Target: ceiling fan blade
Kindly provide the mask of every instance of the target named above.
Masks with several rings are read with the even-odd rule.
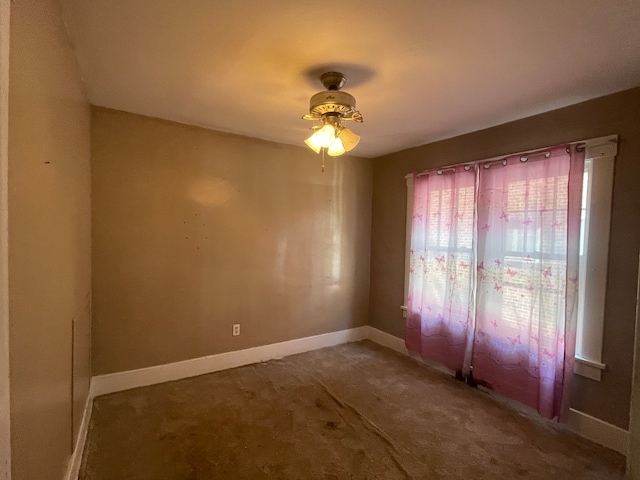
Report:
[[[349,151],[356,147],[360,140],[360,136],[356,135],[347,128],[342,128],[339,134],[339,137],[346,151]]]

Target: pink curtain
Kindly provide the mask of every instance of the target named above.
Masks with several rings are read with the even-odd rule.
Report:
[[[508,158],[505,166],[492,164],[488,168],[480,167],[477,203],[477,293],[476,320],[472,362],[474,379],[500,393],[537,409],[542,416],[550,418],[567,411],[567,381],[573,369],[577,315],[577,290],[581,194],[585,154],[562,146],[550,149],[548,158],[541,154],[531,156],[524,164],[519,156]]]
[[[438,174],[414,175],[413,186],[413,207],[409,286],[407,303],[406,344],[408,350],[420,354],[423,358],[437,361],[454,370],[468,370],[473,313],[473,257],[475,177],[475,169],[466,170],[461,166]]]

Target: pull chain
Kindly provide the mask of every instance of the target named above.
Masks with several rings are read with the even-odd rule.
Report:
[[[325,170],[325,148],[322,148],[322,171],[324,174]]]

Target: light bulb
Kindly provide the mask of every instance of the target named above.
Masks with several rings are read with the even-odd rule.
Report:
[[[345,153],[346,151],[340,138],[336,138],[335,140],[328,149],[327,152],[329,156],[339,156]]]
[[[336,137],[335,133],[335,128],[329,124],[325,124],[322,128],[318,130],[315,134],[321,147],[328,148],[333,144]]]

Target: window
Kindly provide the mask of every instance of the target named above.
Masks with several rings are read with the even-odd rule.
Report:
[[[615,156],[617,152],[617,135],[593,139],[585,142],[586,153],[583,189],[580,256],[578,323],[576,345],[575,373],[599,381],[605,366],[602,362],[602,348],[610,218],[613,181],[613,169]],[[536,262],[540,259],[528,257],[521,253],[528,251],[527,244],[536,241],[536,233],[533,229],[530,234],[531,238],[514,235],[507,239],[510,252],[509,261],[515,271],[522,262]],[[413,190],[413,176],[407,175],[407,201],[405,275],[405,302],[408,294],[408,278],[411,266],[409,262]],[[514,281],[503,286],[508,305],[509,292],[513,298],[513,308],[504,310],[507,322],[512,315],[515,323],[519,309],[526,308],[519,299],[518,290],[527,286],[518,284],[514,275]],[[507,213],[512,217],[526,222],[527,200],[523,194],[522,205]],[[557,247],[551,237],[542,247],[549,261]],[[548,213],[548,221],[566,225],[566,219],[556,218],[558,213],[550,209]],[[510,187],[509,195],[518,196],[518,185],[513,183]]]
[[[605,366],[602,362],[602,347],[607,276],[609,237],[613,184],[614,159],[617,152],[617,136],[598,138],[587,142],[586,151],[584,184],[583,189],[583,213],[581,229],[579,290],[579,315],[576,346],[576,373],[599,381]]]

